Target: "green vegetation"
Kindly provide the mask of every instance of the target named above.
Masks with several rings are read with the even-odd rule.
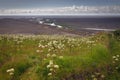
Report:
[[[102,33],[87,37],[72,37],[56,35],[23,35],[19,34],[13,35],[0,35],[0,80],[120,80],[120,41],[118,38],[114,38],[119,35],[115,32],[114,34]]]
[[[120,40],[120,30],[117,30],[113,32],[115,38],[119,40]]]

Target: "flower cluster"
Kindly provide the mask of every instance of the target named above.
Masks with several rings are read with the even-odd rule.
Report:
[[[103,80],[105,77],[105,75],[98,72],[96,72],[92,75],[91,76],[92,80]]]
[[[8,75],[14,75],[14,70],[15,72],[14,68],[11,68],[5,71],[8,73],[10,74]]]
[[[113,63],[115,67],[115,69],[119,69],[119,64],[118,64],[120,57],[120,55],[116,55],[112,57],[113,59]]]
[[[62,50],[64,49],[64,44],[59,41],[55,40],[48,42],[48,44],[47,44],[49,48],[48,50],[49,52],[53,51]]]
[[[116,56],[113,56],[114,61],[112,62],[114,63],[118,61],[119,61],[119,57],[120,57],[119,55],[114,55]]]
[[[48,76],[54,75],[55,74],[57,69],[59,69],[59,65],[55,64],[55,58],[63,59],[63,56],[57,56],[56,54],[52,54],[48,53],[47,56],[48,61],[49,59],[49,64],[47,65],[47,69],[48,68],[50,72],[49,71]]]
[[[47,65],[47,69],[48,68],[50,72],[49,71],[48,76],[51,76],[55,74],[56,73],[56,69],[59,69],[59,65],[56,64],[52,61],[54,60],[49,60],[49,64]]]
[[[64,50],[65,45],[61,42],[63,41],[57,40],[49,40],[45,39],[47,40],[40,40],[38,44],[39,44],[38,47],[39,48],[35,51],[38,53],[45,52],[47,51],[48,53],[52,53],[55,52],[53,53],[57,52],[56,53]]]
[[[56,58],[63,59],[63,56],[57,56],[56,54],[52,54],[48,53],[47,55],[47,59],[52,59]]]

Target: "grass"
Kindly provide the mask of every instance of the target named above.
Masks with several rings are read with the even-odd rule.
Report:
[[[115,36],[110,36],[106,33],[101,33],[96,35],[87,37],[73,37],[53,35],[23,35],[19,34],[15,35],[0,35],[0,80],[118,80],[120,79],[119,74],[120,76],[120,64],[119,66],[120,61],[119,54],[120,56],[120,41],[115,38],[113,37]],[[14,74],[10,76],[10,73],[6,72],[8,70],[12,68],[14,68]],[[114,59],[113,56],[118,56]],[[116,60],[117,57],[119,59],[117,60]],[[49,67],[46,66],[51,66]]]

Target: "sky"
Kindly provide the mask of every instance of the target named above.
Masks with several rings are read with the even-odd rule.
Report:
[[[101,6],[116,5],[120,5],[120,0],[0,0],[0,8],[5,9],[14,9],[12,8],[21,9],[25,9],[40,8],[47,8],[60,7],[73,6],[71,5],[81,6],[81,5],[85,6],[83,5],[88,6]]]
[[[55,15],[56,14],[61,14],[59,15],[64,14],[64,15],[67,14],[72,14],[72,15],[76,14],[74,15],[78,14],[76,15],[83,14],[110,14],[108,13],[116,14],[120,14],[120,0],[0,0],[0,15],[7,14],[47,14],[45,15],[51,14]]]

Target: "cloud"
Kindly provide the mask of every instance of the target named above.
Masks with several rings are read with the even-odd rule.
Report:
[[[74,15],[87,14],[120,14],[120,6],[78,6],[72,5],[74,6],[64,7],[51,8],[47,8],[43,9],[45,8],[42,8],[38,9],[40,8],[36,9],[0,9],[0,14],[3,15],[9,15],[7,14],[11,15],[13,14],[14,15],[24,14],[31,15],[35,14],[36,15],[66,15],[66,14],[70,15]]]

